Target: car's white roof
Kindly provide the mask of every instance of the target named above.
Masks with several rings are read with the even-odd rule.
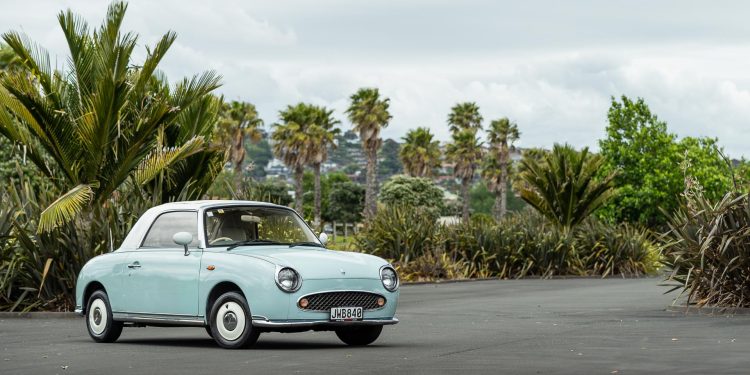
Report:
[[[220,206],[241,205],[258,205],[274,207],[282,207],[287,208],[286,206],[282,206],[275,204],[266,202],[256,201],[232,200],[197,200],[193,201],[188,201],[172,202],[153,207],[158,209],[161,211],[175,209],[202,209]]]

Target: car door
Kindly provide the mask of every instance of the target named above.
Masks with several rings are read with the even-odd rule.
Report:
[[[198,293],[200,264],[202,253],[198,246],[198,215],[196,211],[169,211],[161,214],[155,219],[138,249],[130,252],[123,284],[126,294],[128,313],[134,313],[187,316],[198,316]],[[189,254],[185,255],[184,248],[174,243],[172,237],[176,232],[187,232],[193,234],[193,241],[189,246]]]

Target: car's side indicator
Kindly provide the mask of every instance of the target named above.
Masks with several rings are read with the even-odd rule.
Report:
[[[215,269],[215,266],[214,265],[210,265],[206,267],[207,269],[207,270],[211,271]]]

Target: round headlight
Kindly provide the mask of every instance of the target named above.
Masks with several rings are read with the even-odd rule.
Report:
[[[279,288],[284,291],[289,293],[297,291],[301,285],[301,279],[298,273],[293,269],[288,267],[284,267],[277,271],[276,278],[276,283]]]
[[[380,269],[380,274],[381,280],[383,285],[385,289],[392,292],[399,288],[399,280],[395,270],[391,266],[386,266]]]

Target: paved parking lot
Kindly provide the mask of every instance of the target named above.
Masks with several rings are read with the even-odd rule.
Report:
[[[522,374],[740,373],[747,374],[750,368],[750,316],[700,316],[664,311],[672,299],[656,279],[570,279],[566,280],[515,280],[403,286],[398,314],[402,323],[385,329],[377,343],[365,348],[350,348],[340,343],[333,333],[263,334],[255,348],[238,351],[221,350],[200,328],[126,328],[116,344],[96,344],[87,337],[83,319],[42,320],[38,319],[0,319],[0,374],[167,374],[208,373],[223,374],[312,373],[337,375],[363,373],[397,374],[495,373]]]

